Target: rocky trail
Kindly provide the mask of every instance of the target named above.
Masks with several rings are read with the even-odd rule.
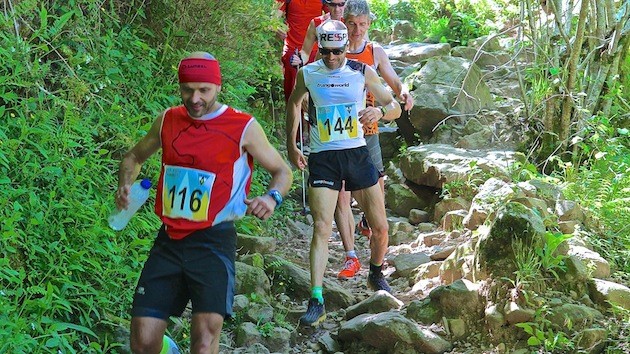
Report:
[[[356,277],[343,282],[336,279],[346,257],[338,234],[334,231],[329,240],[329,258],[323,286],[327,317],[320,328],[302,328],[297,325],[310,296],[309,255],[312,219],[298,212],[263,237],[238,235],[236,320],[222,345],[222,353],[376,353],[399,354],[424,353],[522,353],[539,352],[630,353],[630,325],[621,320],[620,311],[630,311],[630,275],[617,271],[596,250],[592,241],[597,240],[599,225],[586,208],[566,198],[558,181],[532,176],[527,169],[527,157],[516,149],[527,133],[522,121],[523,104],[518,98],[522,94],[512,60],[526,66],[526,55],[511,55],[504,42],[481,38],[464,47],[451,48],[448,44],[408,43],[384,47],[398,75],[408,83],[416,104],[408,115],[418,144],[403,143],[395,125],[381,129],[380,140],[388,178],[385,187],[389,226],[389,245],[384,272],[392,289],[392,294],[367,290],[369,243],[366,237],[357,236],[355,248],[363,267]],[[294,191],[293,199],[301,202],[301,191]]]

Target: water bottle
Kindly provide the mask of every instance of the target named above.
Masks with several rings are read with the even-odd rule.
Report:
[[[160,353],[160,354],[164,353],[169,354],[179,354],[181,353],[175,342],[168,336],[164,334],[163,338],[163,342],[162,349]]]
[[[113,230],[120,231],[127,225],[129,221],[141,206],[145,203],[149,196],[149,190],[151,186],[151,182],[148,178],[143,180],[134,182],[131,187],[129,196],[130,202],[127,208],[121,210],[115,209],[108,219],[109,225]]]

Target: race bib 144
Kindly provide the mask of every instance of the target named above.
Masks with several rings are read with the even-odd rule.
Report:
[[[346,103],[333,105],[316,107],[317,121],[317,126],[321,142],[326,142],[357,138],[359,133],[358,128],[358,112],[356,103]]]

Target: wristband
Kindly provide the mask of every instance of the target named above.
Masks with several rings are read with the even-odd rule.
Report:
[[[379,106],[379,108],[382,114],[382,118],[386,115],[387,111],[384,106]]]
[[[276,208],[280,206],[282,204],[283,200],[282,196],[278,190],[274,189],[268,192],[268,195],[272,197],[276,203]]]

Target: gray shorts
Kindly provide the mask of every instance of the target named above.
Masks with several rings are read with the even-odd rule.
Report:
[[[382,157],[381,149],[380,145],[379,134],[375,134],[373,135],[368,135],[364,137],[366,141],[368,150],[373,163],[379,172],[382,177],[384,173],[384,167]]]

